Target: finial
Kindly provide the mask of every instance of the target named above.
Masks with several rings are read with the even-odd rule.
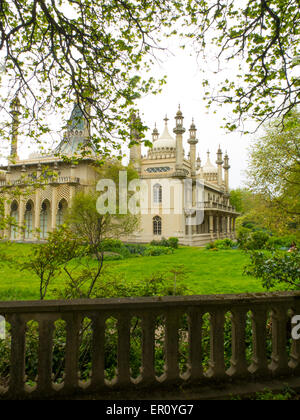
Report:
[[[165,125],[167,125],[169,120],[167,116],[167,113],[164,119],[165,123]]]

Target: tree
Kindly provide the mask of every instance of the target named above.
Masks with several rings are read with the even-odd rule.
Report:
[[[47,119],[51,110],[59,108],[62,112],[65,105],[76,100],[94,129],[93,141],[103,157],[111,152],[111,147],[121,149],[119,139],[129,139],[128,118],[135,108],[134,102],[142,93],[159,92],[161,83],[156,84],[152,76],[142,76],[149,68],[149,60],[143,60],[156,46],[156,36],[162,26],[169,24],[170,5],[163,2],[144,0],[137,2],[118,0],[110,1],[98,0],[91,2],[84,0],[3,0],[0,4],[0,57],[3,58],[2,67],[1,83],[3,99],[3,124],[1,135],[8,135],[9,130],[7,114],[11,100],[18,94],[21,104],[22,123],[26,125],[26,134],[35,139],[49,131]],[[137,120],[139,131],[143,131],[143,125]]]
[[[245,267],[245,274],[259,278],[262,280],[263,287],[269,290],[277,286],[284,286],[285,289],[299,290],[300,284],[300,254],[298,250],[288,253],[284,252],[284,253],[278,251],[271,254],[262,252],[252,252],[250,255],[250,264]]]
[[[300,221],[300,115],[297,111],[288,116],[283,132],[279,129],[276,122],[269,124],[266,129],[265,135],[250,146],[250,154],[248,174],[249,179],[248,182],[250,190],[260,198],[263,213],[271,220],[273,225],[282,226],[298,229]]]
[[[234,129],[247,114],[261,122],[276,116],[284,116],[299,103],[299,79],[294,71],[299,62],[298,48],[299,44],[299,0],[214,0],[138,1],[129,0],[95,1],[79,0],[2,0],[0,4],[0,55],[3,59],[1,83],[3,100],[1,138],[8,137],[9,125],[9,104],[16,95],[20,96],[23,132],[36,140],[42,135],[49,132],[48,117],[53,108],[62,111],[65,105],[76,99],[93,129],[92,142],[104,158],[110,154],[112,147],[120,151],[121,141],[129,138],[129,117],[137,107],[136,101],[142,94],[159,92],[164,79],[156,83],[153,77],[143,76],[145,70],[150,70],[155,49],[164,47],[160,40],[162,33],[171,36],[184,29],[182,36],[184,45],[189,37],[195,40],[197,52],[204,52],[206,47],[211,51],[211,43],[216,45],[218,62],[233,61],[236,71],[232,71],[233,77],[222,80],[218,95],[212,95],[212,89],[207,89],[207,98],[210,104],[214,101],[233,104],[236,121],[227,121],[227,128]],[[142,136],[146,127],[137,118],[136,127]],[[206,79],[204,85],[209,85]]]
[[[200,0],[188,1],[186,19],[187,23],[195,25],[196,30],[189,34],[196,42],[199,52],[212,50],[212,43],[216,49],[217,66],[216,73],[231,63],[231,69],[222,80],[217,95],[212,95],[211,89],[207,89],[206,96],[210,105],[214,102],[225,104],[233,104],[236,118],[226,120],[226,127],[233,131],[248,115],[255,119],[261,124],[275,117],[281,117],[281,123],[285,116],[300,103],[300,79],[296,69],[300,65],[299,46],[299,33],[300,11],[298,0],[222,0],[216,1]],[[203,84],[207,88],[209,84],[206,79]]]
[[[69,262],[75,258],[82,256],[83,249],[73,236],[69,230],[63,226],[53,232],[50,232],[46,243],[34,247],[33,255],[22,265],[22,269],[31,271],[39,277],[40,281],[40,299],[43,300],[46,296],[51,281],[60,273],[62,269],[66,267]]]
[[[79,265],[84,268],[79,275],[76,274],[78,266],[74,271],[74,275],[65,265],[64,269],[68,276],[70,281],[67,291],[67,297],[75,292],[77,297],[85,297],[90,298],[102,272],[104,259],[104,254],[103,245],[104,241],[111,238],[115,239],[121,236],[130,234],[137,229],[139,221],[138,216],[127,214],[108,214],[99,214],[97,210],[97,200],[100,195],[91,189],[89,192],[80,192],[76,194],[66,217],[66,222],[76,241],[84,245],[85,252],[82,259],[79,260]],[[136,172],[130,167],[126,169],[118,162],[106,163],[100,170],[98,168],[99,176],[114,181],[117,186],[118,183],[119,171],[127,169],[127,181],[129,182],[138,176]],[[96,265],[90,264],[90,260],[84,258],[87,255],[93,255]],[[89,283],[87,291],[84,290],[88,281]]]

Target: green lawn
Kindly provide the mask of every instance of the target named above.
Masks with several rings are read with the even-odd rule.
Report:
[[[134,258],[118,261],[108,261],[104,264],[113,272],[123,274],[127,281],[136,280],[142,280],[153,272],[166,271],[177,264],[184,264],[189,272],[186,284],[191,294],[210,294],[233,293],[264,292],[259,280],[243,275],[243,269],[249,258],[238,250],[209,251],[199,248],[182,247],[174,252],[174,254],[155,257],[144,257]],[[20,270],[20,264],[29,257],[33,246],[29,244],[18,244],[0,243],[0,300],[26,300],[39,298],[39,279],[28,272]],[[64,277],[62,276],[51,285],[48,297],[52,298],[51,288],[59,288],[64,281]],[[13,261],[5,260],[4,253]]]

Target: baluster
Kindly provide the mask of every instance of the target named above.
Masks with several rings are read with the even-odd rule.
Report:
[[[166,320],[165,344],[166,358],[166,366],[167,370],[166,375],[167,381],[173,383],[179,380],[179,374],[178,351],[179,342],[178,327],[178,320],[179,318],[178,313],[171,311],[167,313]]]
[[[39,339],[38,362],[38,392],[48,393],[52,391],[52,363],[53,341],[53,337],[54,325],[53,321],[44,320],[39,322]]]
[[[247,368],[246,353],[246,329],[245,331],[246,323],[246,309],[234,309],[231,316],[232,326],[232,351],[231,366],[226,373],[231,376],[240,377],[246,376],[249,373]]]
[[[92,353],[92,373],[91,386],[93,390],[101,388],[100,389],[104,387],[104,374],[105,366],[104,357],[105,351],[104,347],[105,337],[105,323],[103,318],[98,313],[93,319],[93,330]]]
[[[142,368],[143,374],[143,384],[151,384],[156,382],[155,375],[155,370],[154,366],[155,362],[155,319],[154,315],[150,314],[146,314],[143,318],[142,322],[143,338],[142,350],[143,370]]]
[[[267,310],[264,308],[255,308],[252,312],[252,320],[253,342],[253,354],[252,363],[249,368],[249,372],[258,376],[268,375],[270,373],[268,367],[268,363],[266,349],[266,340],[267,334],[266,330],[267,314]]]
[[[81,323],[81,316],[75,312],[65,316],[64,319],[66,322],[66,350],[65,371],[64,390],[68,392],[73,391],[78,389],[78,367],[79,345],[79,334]]]
[[[118,321],[118,380],[117,382],[119,386],[127,386],[131,384],[130,375],[130,317],[124,313],[120,313]]]
[[[189,379],[192,381],[197,381],[203,377],[203,372],[202,359],[203,355],[202,346],[202,318],[203,314],[196,310],[193,310],[189,316],[189,359],[190,375]]]
[[[272,311],[272,361],[270,365],[270,369],[274,375],[280,375],[289,373],[290,370],[288,365],[287,342],[287,320],[288,322],[287,310],[283,307],[277,309]]]
[[[210,329],[210,355],[209,368],[207,372],[207,376],[216,379],[223,379],[225,376],[224,344],[224,325],[225,319],[224,312],[218,309],[217,309],[211,314]]]
[[[15,315],[9,316],[8,320],[11,324],[11,349],[10,370],[9,393],[11,393],[15,396],[18,396],[24,394],[25,370],[25,341],[26,323],[21,315],[13,314]]]

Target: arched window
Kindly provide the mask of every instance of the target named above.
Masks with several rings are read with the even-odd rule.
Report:
[[[11,206],[11,214],[10,214],[12,219],[11,232],[10,236],[11,240],[16,240],[18,236],[18,227],[19,217],[18,210],[18,206],[17,202],[14,201]]]
[[[159,184],[155,184],[153,187],[153,200],[154,204],[158,204],[162,203],[162,186]]]
[[[57,227],[61,226],[64,222],[65,213],[67,208],[67,203],[65,199],[64,199],[59,202],[58,209],[56,217],[56,225]]]
[[[50,209],[50,205],[48,201],[44,201],[42,204],[42,207],[40,215],[40,235],[41,239],[46,239],[48,234],[49,214]]]
[[[161,235],[162,233],[162,222],[160,217],[159,216],[155,216],[153,219],[153,234],[156,235]]]
[[[25,218],[24,216],[25,222],[25,239],[30,239],[32,238],[33,222],[33,204],[30,202],[29,201],[26,205]]]

